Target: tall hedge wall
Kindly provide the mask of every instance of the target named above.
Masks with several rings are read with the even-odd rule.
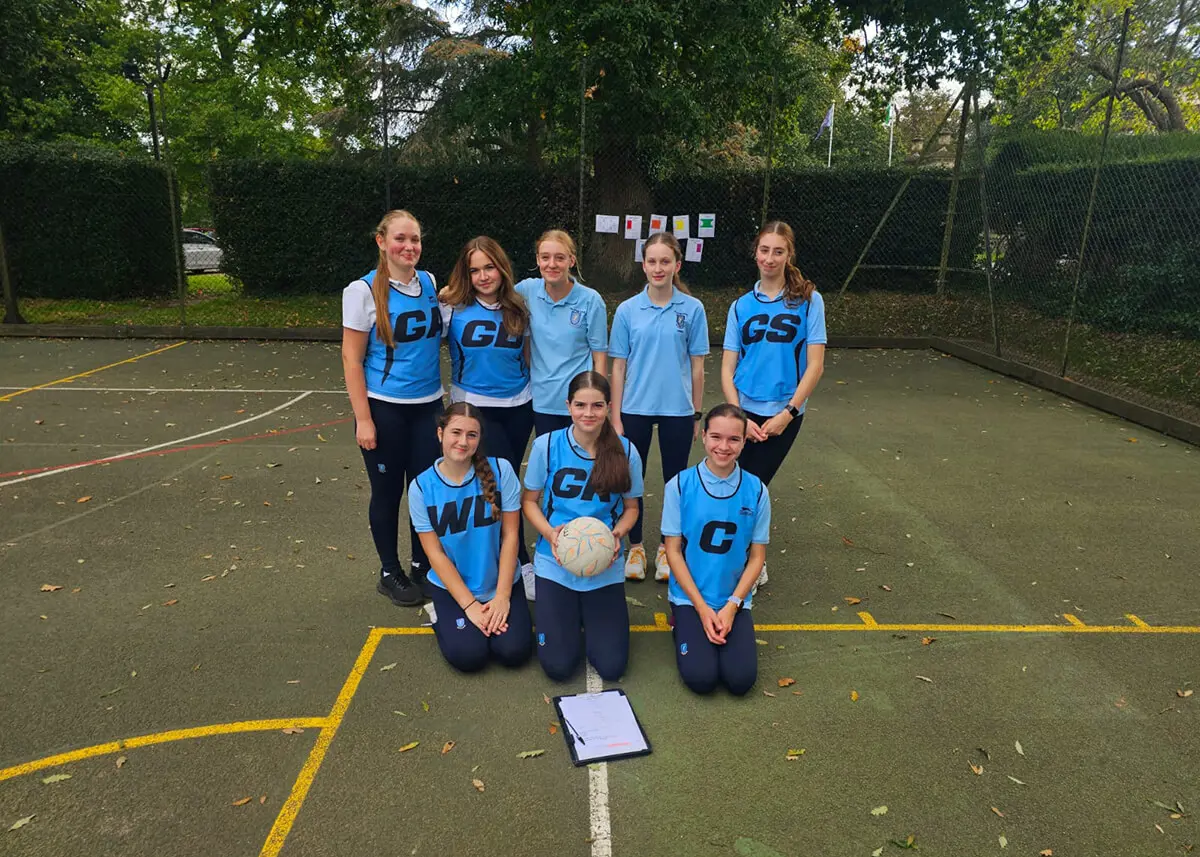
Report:
[[[384,209],[383,173],[375,166],[346,163],[241,160],[218,162],[209,169],[215,227],[224,251],[224,270],[241,281],[247,294],[281,294],[323,292],[344,287],[349,281],[374,267],[377,255],[372,233]],[[421,266],[444,278],[465,241],[482,233],[490,234],[512,253],[519,273],[532,262],[534,241],[547,227],[575,228],[577,181],[569,175],[505,168],[464,169],[397,170],[392,173],[392,206],[411,209],[421,221],[423,244]]]
[[[116,298],[171,295],[175,292],[176,272],[165,169],[155,163],[98,150],[50,146],[4,145],[0,147],[0,209],[11,275],[18,297]]]

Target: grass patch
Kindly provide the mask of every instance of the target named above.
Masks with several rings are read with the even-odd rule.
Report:
[[[1200,341],[1150,334],[1120,334],[1078,323],[1073,329],[1068,375],[1076,380],[1194,420],[1200,420]],[[876,291],[827,297],[827,323],[830,334],[846,336],[936,336],[967,341],[991,350],[992,327],[988,306],[980,295],[964,292],[941,297]],[[242,297],[238,285],[221,274],[189,277],[188,325],[279,328],[316,327],[335,329],[340,326],[341,293],[273,298]],[[20,302],[26,320],[33,323],[141,325],[178,325],[179,309],[175,301],[112,301],[31,299]],[[1002,355],[1055,373],[1060,365],[1065,322],[1040,315],[1022,305],[1005,303],[998,307]],[[718,348],[722,342],[729,303],[741,294],[741,289],[695,289],[695,296],[707,306],[711,343]],[[631,294],[627,292],[605,295],[610,319],[617,306]]]

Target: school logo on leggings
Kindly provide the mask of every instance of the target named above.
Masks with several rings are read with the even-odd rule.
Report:
[[[685,642],[680,645],[680,654],[684,656],[688,655],[688,644]]]
[[[460,630],[465,628],[466,623],[464,618],[460,618],[456,619],[456,628]]]
[[[544,633],[538,633],[538,646],[545,646],[546,640]]]

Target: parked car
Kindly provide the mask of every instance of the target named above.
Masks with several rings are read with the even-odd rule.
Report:
[[[223,255],[223,251],[214,237],[196,229],[183,229],[181,238],[186,272],[190,273],[204,271],[220,271]]]

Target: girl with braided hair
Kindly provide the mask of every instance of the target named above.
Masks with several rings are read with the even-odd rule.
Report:
[[[514,582],[520,576],[517,564],[521,485],[511,464],[503,458],[487,457],[482,453],[483,416],[477,406],[461,401],[447,408],[439,420],[437,434],[443,456],[417,477],[409,491],[410,518],[432,567],[428,577],[435,612],[434,629],[442,654],[451,665],[467,673],[482,669],[492,658],[511,668],[527,662],[532,652],[532,621],[525,597],[511,598]]]

